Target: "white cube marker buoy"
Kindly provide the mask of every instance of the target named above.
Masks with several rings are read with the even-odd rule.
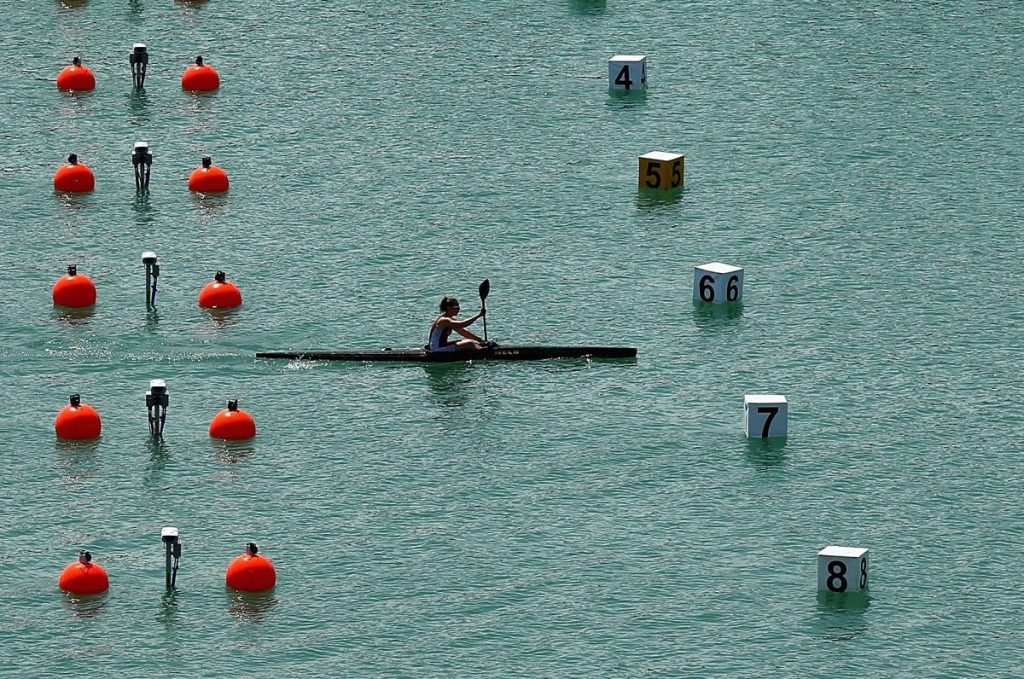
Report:
[[[787,436],[788,403],[785,395],[772,395],[746,394],[744,398],[744,432],[748,438],[758,438],[783,437]]]
[[[639,165],[638,182],[639,188],[656,189],[664,190],[681,188],[684,183],[684,167],[685,159],[683,154],[655,151],[639,156]]]
[[[818,590],[833,592],[864,592],[868,586],[868,572],[869,548],[852,548],[837,546],[827,546],[818,553]]]
[[[694,267],[693,296],[694,301],[716,304],[732,303],[742,301],[743,287],[743,268],[718,262],[714,262]]]
[[[609,89],[627,91],[646,88],[647,84],[646,69],[646,55],[614,55],[608,61]]]

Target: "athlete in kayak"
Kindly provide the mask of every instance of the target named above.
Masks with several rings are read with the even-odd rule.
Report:
[[[485,308],[481,308],[480,312],[464,320],[456,320],[460,307],[458,300],[445,296],[440,303],[440,316],[434,321],[430,331],[427,350],[433,352],[440,352],[464,350],[478,350],[485,347],[485,341],[466,328],[487,314]],[[453,330],[467,339],[455,341],[450,341],[449,337]]]

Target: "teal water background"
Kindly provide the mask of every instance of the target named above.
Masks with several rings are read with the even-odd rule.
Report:
[[[1022,40],[1024,16],[1018,3],[586,2],[158,2],[36,2],[5,6],[0,91],[0,455],[6,479],[0,497],[0,675],[340,676],[1021,676],[1022,417]],[[636,362],[559,362],[436,366],[311,364],[255,360],[256,350],[421,345],[441,295],[459,294],[468,312],[482,278],[490,278],[488,333],[503,343],[628,344],[640,349]],[[831,543],[872,549],[871,597],[838,602],[816,596],[816,551]],[[691,304],[692,266],[715,260],[745,267],[745,302],[739,313],[709,314]],[[686,191],[673,201],[636,193],[636,156],[654,149],[686,154]],[[790,437],[768,444],[743,438],[743,394],[784,393],[790,400]],[[264,596],[226,592],[223,569],[251,538],[277,566],[279,586]],[[80,602],[57,591],[56,576],[86,546],[112,577],[108,595]],[[92,444],[55,442],[52,420],[73,391],[101,411],[104,435]],[[90,314],[54,310],[49,289],[70,261],[96,281],[100,300]],[[645,96],[610,97],[605,61],[617,53],[646,53],[651,84]],[[243,445],[212,442],[206,426],[229,397],[255,416],[259,435]],[[52,193],[51,173],[73,151],[97,173],[96,192],[74,199]],[[238,311],[214,315],[196,307],[197,292],[222,268],[246,299]],[[191,196],[184,181],[204,154],[228,170],[232,184],[225,197]],[[171,401],[164,443],[149,441],[143,397],[151,378],[167,379]],[[181,92],[179,75],[198,53],[221,72],[222,89],[206,96]],[[177,592],[164,593],[161,526],[177,525],[185,544]],[[96,92],[59,94],[53,78],[76,53],[97,73]],[[150,194],[136,196],[129,157],[136,140],[150,141],[155,160]],[[163,265],[156,311],[146,312],[141,251],[154,249]],[[126,54],[141,40],[152,56],[144,94],[133,94]]]

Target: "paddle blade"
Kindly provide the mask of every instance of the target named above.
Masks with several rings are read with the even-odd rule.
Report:
[[[489,294],[490,286],[489,279],[485,279],[479,286],[479,295],[482,303],[486,299]]]

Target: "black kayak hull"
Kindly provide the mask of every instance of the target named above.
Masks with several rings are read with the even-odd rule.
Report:
[[[257,352],[256,358],[306,360],[405,362],[441,363],[480,360],[492,360],[515,361],[566,358],[597,358],[602,359],[635,358],[637,351],[634,347],[600,347],[507,345],[484,349],[442,352],[431,352],[421,348],[335,351]]]

